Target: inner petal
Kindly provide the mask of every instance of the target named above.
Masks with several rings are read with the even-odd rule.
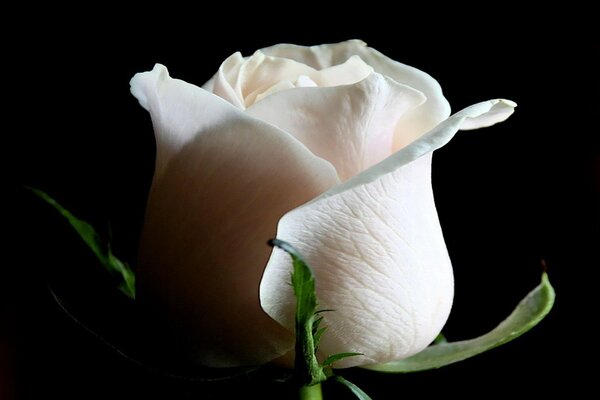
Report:
[[[247,107],[254,103],[257,95],[267,90],[271,87],[282,81],[295,81],[299,75],[312,75],[314,69],[304,64],[288,59],[263,55],[263,52],[257,51],[243,63],[233,85],[237,93],[242,95],[245,107]]]
[[[351,84],[363,80],[373,72],[373,68],[368,65],[358,56],[352,56],[343,63],[319,70],[313,74],[313,80],[320,86],[334,86]]]
[[[394,151],[401,149],[441,122],[450,115],[450,108],[437,81],[424,72],[412,67],[393,60],[359,40],[350,40],[343,42],[309,47],[289,44],[280,44],[262,49],[264,53],[273,56],[290,58],[308,65],[316,69],[323,69],[343,62],[352,56],[357,55],[376,71],[402,84],[415,88],[424,94],[427,100],[423,105],[406,113],[396,127],[394,143]]]
[[[212,80],[212,88],[206,85],[204,88],[210,91],[239,108],[244,108],[243,97],[241,93],[234,88],[234,84],[241,67],[244,63],[244,59],[240,52],[236,52],[225,60],[221,65],[217,73]]]
[[[335,166],[341,181],[347,180],[361,171],[384,159],[391,154],[395,126],[404,113],[420,104],[425,100],[420,92],[373,72],[366,78],[354,84],[333,87],[301,88],[277,92],[266,97],[246,110],[248,114],[268,122],[292,134],[303,143],[315,154],[329,161]]]
[[[317,87],[318,85],[309,77],[305,75],[300,75],[297,79],[295,83],[295,87]]]
[[[224,61],[217,73],[204,87],[238,107],[244,109],[272,94],[282,90],[298,87],[315,86],[335,86],[355,83],[362,80],[372,73],[373,69],[357,56],[350,57],[341,63],[318,70],[292,59],[267,55],[259,50],[245,60],[238,51]]]

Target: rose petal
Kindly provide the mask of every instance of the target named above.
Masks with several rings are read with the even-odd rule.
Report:
[[[305,64],[286,58],[268,56],[259,50],[245,60],[239,52],[234,54],[224,61],[215,75],[202,87],[225,99],[239,108],[244,109],[250,106],[257,100],[265,97],[267,93],[273,93],[280,90],[296,87],[303,87],[306,78],[317,86],[334,86],[358,82],[368,76],[374,70],[357,56],[348,58],[338,65],[334,65],[322,70],[317,70]]]
[[[225,99],[235,106],[242,109],[245,108],[242,94],[239,87],[234,88],[232,85],[239,73],[241,67],[244,63],[244,59],[240,52],[236,52],[225,60],[221,65],[215,76],[202,87]]]
[[[345,42],[308,47],[288,44],[280,44],[261,50],[266,54],[279,57],[286,57],[306,64],[316,69],[325,68],[345,62],[348,58],[357,55],[377,72],[389,77],[400,83],[411,87],[421,92],[427,97],[427,101],[421,106],[406,113],[397,126],[395,135],[394,150],[400,149],[426,132],[448,117],[450,113],[450,107],[443,95],[440,87],[436,80],[424,72],[393,60],[374,49],[366,46],[364,42],[357,40],[350,40]]]
[[[400,84],[377,73],[373,73],[359,82],[352,85],[320,88],[300,88],[274,93],[256,103],[245,111],[251,115],[271,123],[286,131],[291,133],[317,155],[329,161],[335,166],[342,181],[346,180],[391,155],[394,129],[399,119],[407,112],[423,103],[425,99],[421,93],[409,87]]]
[[[434,205],[430,181],[430,156],[426,156],[377,181],[316,202],[286,214],[279,223],[277,237],[289,241],[298,248],[315,272],[320,308],[336,310],[323,314],[328,330],[321,340],[320,349],[324,356],[342,352],[361,352],[364,356],[350,357],[335,364],[341,368],[408,357],[427,346],[440,331],[447,318],[452,301],[453,287],[452,271]],[[266,312],[285,326],[292,327],[294,302],[291,290],[283,285],[290,277],[289,259],[277,252],[271,256],[261,283],[261,303]]]
[[[141,106],[150,112],[154,128],[157,145],[157,155],[155,171],[155,179],[160,176],[170,159],[174,155],[200,132],[220,121],[226,120],[231,111],[205,91],[184,81],[170,78],[168,71],[163,65],[156,64],[151,71],[136,74],[130,81],[131,92],[138,100]],[[207,114],[212,118],[205,118]]]
[[[247,107],[253,103],[257,95],[265,91],[272,86],[283,80],[294,81],[301,75],[310,75],[314,70],[307,66],[289,59],[267,56],[260,51],[257,51],[243,63],[237,76],[235,83],[236,91],[242,95],[244,100],[244,105]]]
[[[460,130],[472,130],[491,126],[507,119],[514,112],[514,108],[518,105],[515,102],[504,99],[497,99],[499,100],[494,100],[482,107],[482,111],[491,105],[491,108],[487,112],[477,115],[480,111],[471,110],[468,117],[460,124]]]
[[[140,249],[140,268],[138,272],[139,300],[167,319],[188,356],[205,365],[223,367],[264,363],[290,350],[293,345],[292,335],[264,313],[259,305],[258,285],[270,252],[265,240],[274,236],[277,222],[284,213],[339,183],[335,170],[329,163],[315,156],[292,136],[268,124],[250,117],[218,97],[190,84],[169,78],[165,67],[157,66],[153,72],[136,75],[132,82],[132,92],[151,113],[157,135],[158,151],[163,155],[160,175],[155,177],[149,198]]]
[[[345,359],[335,364],[340,368],[405,358],[425,348],[437,335],[446,321],[452,303],[453,291],[452,271],[435,207],[430,179],[431,151],[445,144],[465,122],[471,125],[476,121],[491,122],[494,114],[496,123],[505,119],[508,113],[496,114],[497,109],[507,110],[511,102],[496,100],[474,105],[454,115],[410,145],[349,181],[332,189],[313,201],[286,214],[279,222],[277,237],[290,242],[299,249],[316,274],[317,293],[321,308],[336,310],[324,314],[324,324],[329,328],[323,337],[320,348],[324,356],[342,352],[359,352],[365,355]],[[294,299],[291,289],[283,284],[290,275],[289,259],[280,252],[275,252],[267,265],[260,287],[261,304],[267,313],[285,326],[293,326]]]
[[[447,144],[460,129],[469,130],[479,127],[486,127],[505,120],[514,112],[515,102],[504,99],[496,99],[474,104],[453,115],[419,138],[373,167],[355,176],[350,180],[343,183],[322,194],[311,202],[345,191],[366,183],[372,182],[384,175],[390,173],[407,164]]]
[[[350,56],[345,62],[325,68],[319,70],[310,77],[320,86],[325,87],[352,84],[361,81],[373,73],[373,68],[367,64],[358,56]]]
[[[359,55],[360,49],[366,47],[366,43],[360,40],[349,40],[343,42],[313,46],[306,46],[283,43],[261,49],[262,53],[272,56],[286,58],[305,64],[317,70],[319,70],[343,63],[353,55]]]

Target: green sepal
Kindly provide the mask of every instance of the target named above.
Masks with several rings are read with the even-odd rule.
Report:
[[[285,251],[291,256],[293,263],[293,271],[291,275],[292,285],[296,299],[295,320],[296,343],[295,350],[295,372],[301,384],[307,386],[311,386],[325,381],[327,378],[316,356],[316,335],[318,340],[323,332],[319,332],[318,326],[320,321],[316,322],[315,315],[318,306],[314,275],[311,269],[302,258],[297,250],[288,243],[277,239],[272,239],[268,243]]]
[[[391,373],[406,373],[438,368],[467,359],[511,341],[525,333],[535,326],[549,313],[553,306],[555,298],[555,292],[549,280],[547,275],[544,271],[540,284],[534,289],[520,302],[512,313],[493,330],[477,338],[469,340],[454,342],[439,341],[417,354],[406,359],[379,364],[362,367],[370,370]]]
[[[87,222],[77,218],[46,193],[38,189],[32,188],[27,188],[56,209],[70,224],[96,256],[102,266],[113,276],[118,280],[117,285],[118,289],[130,298],[135,300],[135,274],[128,264],[118,259],[112,252],[110,245],[104,244],[100,236],[94,228]]]
[[[370,396],[369,396],[361,389],[353,383],[347,380],[341,376],[336,376],[332,378],[337,382],[345,386],[360,400],[372,400]]]
[[[363,353],[351,352],[341,352],[343,353],[338,353],[330,356],[325,359],[322,364],[324,367],[332,365],[335,362],[348,357],[363,355]]]

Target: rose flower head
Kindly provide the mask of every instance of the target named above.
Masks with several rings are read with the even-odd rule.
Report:
[[[152,71],[135,74],[130,90],[152,117],[157,145],[156,169],[149,197],[140,248],[138,299],[165,318],[180,347],[196,362],[213,368],[262,364],[292,353],[294,348],[294,296],[290,281],[291,264],[285,253],[268,248],[266,240],[276,237],[294,245],[314,270],[320,307],[334,311],[321,314],[328,329],[318,348],[323,356],[344,352],[363,353],[335,363],[341,368],[406,358],[424,349],[440,332],[449,314],[453,297],[452,269],[435,207],[431,182],[432,151],[446,144],[458,130],[483,128],[505,120],[516,106],[509,100],[489,100],[469,107],[450,116],[450,108],[437,82],[424,72],[390,59],[359,40],[311,47],[282,44],[263,49],[246,58],[237,52],[224,61],[214,76],[202,88],[170,77],[166,68],[158,63]]]

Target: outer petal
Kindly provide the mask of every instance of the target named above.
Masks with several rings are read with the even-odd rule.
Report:
[[[393,60],[374,49],[366,46],[364,42],[357,40],[351,40],[345,42],[308,47],[288,44],[279,44],[262,50],[265,54],[293,59],[319,69],[342,63],[350,57],[357,55],[369,65],[373,67],[375,71],[391,78],[402,84],[415,88],[425,94],[427,101],[421,106],[406,114],[398,124],[396,129],[394,150],[400,149],[429,130],[448,117],[450,113],[450,107],[443,95],[440,87],[436,80],[429,75],[417,69]]]
[[[271,123],[286,131],[291,133],[317,155],[331,162],[336,168],[340,177],[344,181],[382,160],[391,154],[395,126],[402,116],[425,101],[424,96],[419,92],[376,73],[372,73],[368,77],[353,85],[319,88],[298,88],[294,90],[281,91],[269,96],[250,107],[246,112],[253,116]]]
[[[226,120],[232,111],[210,97],[206,91],[180,80],[170,78],[167,68],[157,63],[151,71],[136,74],[130,81],[131,92],[138,100],[141,106],[150,111],[154,128],[157,145],[157,155],[155,171],[155,180],[159,177],[170,160],[175,155],[199,133],[218,122]],[[212,118],[205,118],[206,114]]]
[[[159,154],[163,154],[160,174],[155,176],[149,199],[140,248],[139,299],[166,319],[186,354],[205,365],[220,367],[264,363],[288,351],[293,345],[292,335],[264,313],[259,305],[258,285],[270,252],[265,240],[274,236],[277,222],[284,213],[339,183],[334,169],[329,163],[315,156],[293,137],[269,124],[253,119],[218,97],[192,85],[169,78],[164,67],[157,66],[153,72],[137,75],[132,82],[132,92],[151,113],[157,135]]]
[[[476,121],[488,123],[505,119],[510,113],[496,114],[497,109],[507,110],[513,103],[495,100],[474,105],[453,116],[409,146],[368,170],[307,204],[286,214],[278,224],[278,237],[291,243],[298,248],[315,271],[320,307],[336,311],[324,314],[327,334],[323,336],[320,349],[326,355],[341,352],[362,352],[364,356],[347,358],[335,365],[341,367],[384,362],[407,357],[425,348],[440,331],[449,313],[453,296],[453,279],[451,267],[435,208],[430,179],[431,151],[447,142],[464,123],[474,126]],[[290,288],[284,285],[289,276],[289,260],[278,251],[270,259],[261,284],[261,303],[266,312],[285,326],[292,326],[294,298]]]
[[[384,175],[395,171],[399,168],[443,146],[449,142],[458,130],[469,130],[487,127],[505,120],[513,113],[517,103],[504,99],[496,99],[474,104],[453,115],[430,131],[375,166],[357,175],[350,180],[331,189],[310,202],[313,202],[373,181]]]

